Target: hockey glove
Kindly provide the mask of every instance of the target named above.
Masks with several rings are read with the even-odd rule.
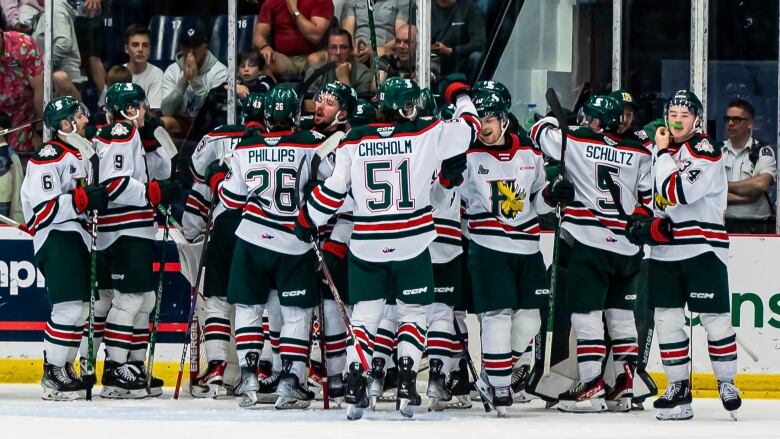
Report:
[[[555,181],[546,186],[542,193],[544,199],[547,204],[551,206],[564,205],[570,204],[574,199],[574,185],[569,181],[564,179],[559,176]]]
[[[171,180],[153,180],[147,184],[147,199],[154,208],[158,205],[168,206],[172,203],[178,201],[181,197],[181,187],[178,182]]]
[[[645,244],[652,246],[671,243],[674,238],[673,233],[673,223],[667,218],[655,218],[649,216],[647,217],[642,217],[633,223],[631,231],[629,233],[640,245]]]
[[[217,191],[219,183],[223,181],[226,175],[229,170],[228,166],[224,163],[220,164],[219,161],[215,160],[208,165],[205,171],[205,179],[210,189],[212,194],[215,194]]]
[[[448,75],[442,80],[441,87],[441,93],[446,103],[450,104],[454,103],[460,93],[466,93],[470,92],[471,88],[467,83],[467,80],[465,75],[461,73],[454,73],[449,75]]]
[[[160,145],[154,135],[154,132],[157,127],[163,126],[160,118],[148,115],[145,116],[143,126],[139,127],[138,130],[145,152],[151,152],[157,149]]]
[[[464,181],[463,174],[467,166],[467,161],[466,154],[464,153],[446,159],[442,162],[441,169],[439,173],[439,180],[443,187],[450,189],[460,185]]]
[[[630,214],[626,223],[625,231],[628,241],[635,245],[640,246],[644,245],[644,243],[635,233],[638,229],[638,223],[644,219],[653,217],[652,211],[648,208],[638,203],[631,215]]]
[[[104,209],[107,207],[109,200],[107,188],[97,184],[92,184],[85,187],[77,187],[72,193],[72,197],[74,209],[79,213],[83,213],[88,210],[93,211],[99,211]]]
[[[307,212],[306,206],[304,204],[299,210],[298,216],[297,216],[294,228],[294,232],[297,238],[302,241],[308,243],[313,241],[314,237],[317,232],[317,228],[311,220]]]

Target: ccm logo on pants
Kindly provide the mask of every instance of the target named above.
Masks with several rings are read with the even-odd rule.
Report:
[[[402,295],[415,295],[425,293],[427,292],[427,287],[423,287],[423,288],[410,289],[404,290],[402,291]]]
[[[286,291],[282,292],[282,297],[293,297],[302,296],[306,294],[306,290],[294,290],[290,291]]]
[[[689,296],[690,298],[695,299],[713,299],[714,297],[714,293],[709,293],[691,292]]]
[[[436,293],[454,293],[455,289],[454,287],[438,287],[434,289],[435,294]],[[409,291],[411,290],[406,290]]]

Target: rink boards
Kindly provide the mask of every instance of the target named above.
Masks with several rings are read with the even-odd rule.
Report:
[[[780,251],[780,237],[732,235],[730,240],[729,273],[733,323],[741,343],[754,352],[759,360],[755,362],[740,348],[738,384],[748,397],[780,398],[780,340],[780,268],[776,262]],[[34,267],[32,241],[18,230],[0,226],[0,382],[13,383],[31,383],[40,380],[43,330],[48,314],[48,304],[45,288],[45,278]],[[165,292],[162,303],[159,342],[155,372],[169,383],[175,380],[186,324],[190,288],[188,282],[180,272],[181,267],[174,243],[168,243],[165,270]],[[698,323],[695,317],[692,342],[695,386],[705,394],[714,394],[715,382],[711,376],[704,331]],[[647,370],[655,372],[662,371],[655,341]],[[542,247],[547,263],[551,261],[552,235],[542,236]],[[660,384],[663,384],[662,374],[655,374]],[[63,255],[63,263],[67,263],[67,255]]]

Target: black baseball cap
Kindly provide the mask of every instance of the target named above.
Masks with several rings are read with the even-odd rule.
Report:
[[[205,43],[208,43],[209,39],[209,32],[205,25],[202,21],[198,20],[197,22],[188,24],[183,27],[180,41],[180,45],[183,46],[193,48]]]

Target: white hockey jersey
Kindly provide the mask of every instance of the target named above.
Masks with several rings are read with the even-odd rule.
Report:
[[[300,176],[296,176],[299,162],[305,158],[308,164],[325,136],[314,131],[307,130],[295,132],[289,131],[268,133],[242,140],[233,150],[229,172],[220,186],[219,193],[220,198],[227,208],[236,209],[243,208],[242,220],[235,235],[248,242],[278,252],[288,254],[304,254],[311,249],[311,244],[300,241],[294,234],[294,224],[298,212],[295,183],[307,181],[310,173],[308,166],[304,166]]]
[[[99,160],[99,182],[107,187],[109,198],[108,208],[98,216],[98,250],[105,249],[121,236],[130,236],[153,240],[156,234],[155,213],[146,196],[146,184],[150,178],[159,179],[169,178],[170,172],[170,159],[165,160],[163,148],[158,148],[152,154],[161,155],[147,165],[145,154],[138,131],[134,125],[123,122],[117,122],[105,126],[98,131],[92,142]]]
[[[724,218],[727,202],[728,185],[726,173],[720,149],[711,144],[705,135],[698,135],[681,145],[672,143],[667,149],[658,151],[654,171],[655,193],[654,211],[656,216],[671,218],[673,225],[673,240],[669,245],[651,246],[650,259],[673,261],[687,259],[707,252],[712,251],[726,264],[728,259],[729,238],[724,226]]]
[[[86,227],[86,215],[77,213],[73,205],[73,198],[71,193],[87,175],[86,163],[76,148],[58,140],[54,140],[47,143],[29,160],[21,190],[21,200],[25,220],[33,235],[34,252],[37,252],[45,242],[51,230],[78,232],[82,237],[86,247],[90,242],[90,235]]]
[[[652,162],[651,153],[640,143],[608,133],[595,133],[587,127],[579,127],[568,133],[567,148],[565,154],[566,178],[573,183],[575,191],[574,202],[565,207],[562,228],[576,240],[586,245],[625,255],[634,255],[641,249],[631,243],[625,237],[626,218],[621,216],[615,203],[620,203],[626,215],[632,213],[638,201],[649,207],[652,190],[651,166]],[[548,156],[560,161],[562,135],[555,118],[547,117],[537,122],[531,129],[530,137]],[[609,189],[607,173],[619,188],[620,200],[614,200]]]
[[[467,203],[466,216],[470,239],[477,244],[498,251],[519,254],[533,254],[539,251],[540,230],[538,215],[552,210],[544,201],[541,193],[546,185],[544,161],[541,151],[527,138],[521,138],[515,134],[508,134],[506,147],[501,149],[481,146],[471,148],[468,152],[467,168],[464,183],[458,188]]]
[[[441,160],[465,152],[479,130],[479,122],[473,105],[467,96],[459,96],[455,119],[445,121],[423,118],[395,125],[380,123],[353,128],[342,141],[337,150],[336,165],[333,175],[315,189],[308,198],[309,214],[316,225],[323,225],[338,210],[350,191],[354,199],[353,219],[354,226],[350,242],[350,252],[365,261],[380,262],[407,260],[421,254],[436,237],[431,204],[431,176]]]
[[[429,247],[432,263],[439,264],[450,262],[456,257],[463,253],[462,244],[462,235],[460,226],[461,214],[461,197],[456,188],[446,189],[439,181],[437,172],[431,188],[431,204],[433,208],[433,215],[436,237]]]
[[[196,147],[190,161],[190,172],[193,178],[193,184],[192,189],[186,201],[182,222],[183,234],[190,242],[205,233],[206,229],[209,209],[213,196],[210,188],[205,180],[206,168],[214,161],[223,159],[225,164],[229,166],[233,149],[241,139],[245,128],[241,125],[224,125],[214,129],[202,138]],[[224,205],[216,200],[217,204],[214,208],[213,219],[215,219],[226,210]]]

